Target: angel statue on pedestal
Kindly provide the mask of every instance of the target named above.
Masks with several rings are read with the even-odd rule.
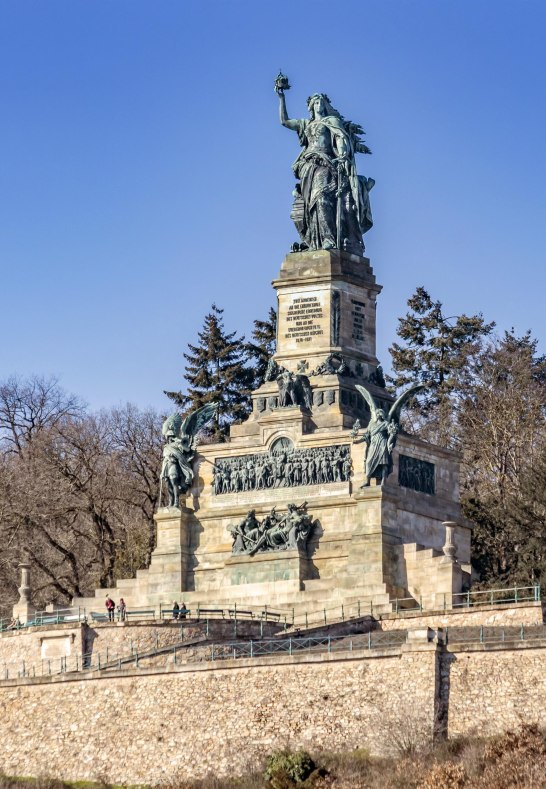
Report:
[[[362,487],[370,486],[370,479],[375,478],[380,485],[385,483],[393,468],[392,455],[396,442],[399,429],[399,423],[401,408],[419,391],[426,387],[420,384],[412,386],[400,395],[391,407],[387,415],[382,408],[377,407],[376,402],[368,390],[361,386],[355,384],[356,388],[365,399],[370,409],[371,417],[368,426],[360,438],[357,438],[360,427],[360,421],[356,421],[351,432],[354,443],[366,442],[367,446],[365,461],[365,481]]]
[[[163,451],[163,461],[160,480],[160,495],[159,506],[161,506],[163,483],[165,481],[168,493],[168,507],[179,507],[180,494],[185,494],[190,489],[194,476],[192,464],[195,453],[197,435],[202,428],[206,426],[217,413],[217,403],[210,403],[194,411],[184,418],[178,413],[173,414],[164,421],[162,432],[166,442]]]

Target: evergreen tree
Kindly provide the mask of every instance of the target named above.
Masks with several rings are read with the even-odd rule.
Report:
[[[518,338],[513,331],[487,345],[473,363],[470,373],[471,381],[458,409],[458,423],[463,450],[462,485],[463,513],[476,524],[473,536],[474,563],[485,583],[525,584],[544,576],[546,548],[543,539],[546,500],[543,487],[546,474],[546,359],[536,354],[537,342],[528,333]]]
[[[202,331],[198,333],[198,345],[188,345],[188,353],[184,354],[186,363],[184,378],[188,383],[187,392],[164,392],[167,396],[186,412],[190,411],[212,402],[218,403],[217,415],[209,430],[210,435],[214,441],[224,441],[228,436],[230,424],[243,420],[250,412],[250,394],[253,377],[252,368],[247,365],[247,354],[244,336],[237,337],[236,332],[226,333],[223,321],[223,310],[213,304],[210,312],[205,317]]]
[[[267,366],[269,361],[275,352],[276,348],[277,314],[275,309],[270,307],[267,320],[255,320],[252,335],[253,342],[247,343],[247,351],[249,356],[253,363],[254,371],[253,389],[257,388],[264,383]]]
[[[425,437],[447,446],[457,439],[454,420],[455,409],[467,376],[469,361],[479,353],[484,337],[490,334],[495,324],[485,322],[481,314],[470,316],[465,315],[445,317],[441,301],[433,301],[428,292],[421,285],[407,303],[411,310],[399,322],[397,333],[403,343],[394,342],[389,350],[395,375],[389,377],[389,382],[397,389],[416,383],[428,383],[427,390],[414,398],[407,412],[410,421],[405,427],[411,427]]]

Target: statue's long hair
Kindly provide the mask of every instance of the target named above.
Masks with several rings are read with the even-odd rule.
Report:
[[[351,140],[355,150],[364,153],[371,153],[371,150],[366,146],[360,136],[365,134],[363,128],[358,124],[353,123],[342,116],[340,112],[333,107],[329,98],[326,93],[316,93],[307,98],[307,104],[311,121],[314,120],[314,113],[312,109],[312,104],[316,98],[323,98],[328,115],[339,118]]]
[[[333,107],[329,98],[326,93],[316,93],[307,98],[307,104],[311,120],[314,120],[314,113],[312,109],[312,105],[314,101],[318,98],[322,98],[325,104],[328,115],[332,115],[337,117],[343,120],[341,114]]]

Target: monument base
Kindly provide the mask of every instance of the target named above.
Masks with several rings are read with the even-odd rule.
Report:
[[[302,612],[357,601],[376,610],[390,611],[392,603],[415,608],[423,601],[433,607],[439,594],[443,604],[470,582],[470,527],[461,517],[459,498],[459,455],[400,432],[392,456],[392,471],[385,484],[363,487],[366,441],[356,441],[352,429],[357,418],[363,428],[370,420],[370,405],[354,385],[367,389],[374,402],[388,414],[394,398],[386,391],[375,348],[375,305],[380,291],[368,259],[337,250],[300,252],[286,256],[274,285],[278,295],[279,311],[276,353],[268,368],[268,380],[252,393],[252,412],[246,421],[232,427],[226,443],[199,445],[194,462],[194,480],[187,502],[180,510],[165,508],[156,513],[158,540],[149,569],[138,571],[136,579],[118,581],[113,597],[123,596],[128,606],[149,607],[182,599],[189,606],[269,606]],[[292,503],[314,521],[304,550],[266,551],[253,555],[233,555],[234,535],[250,517],[262,524],[285,518]],[[93,605],[90,598],[74,601],[81,605]]]

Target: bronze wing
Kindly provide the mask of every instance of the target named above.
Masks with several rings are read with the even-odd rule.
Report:
[[[399,396],[391,407],[388,414],[387,421],[390,422],[393,420],[399,421],[400,413],[403,406],[418,392],[426,388],[426,384],[416,384],[407,389]]]

